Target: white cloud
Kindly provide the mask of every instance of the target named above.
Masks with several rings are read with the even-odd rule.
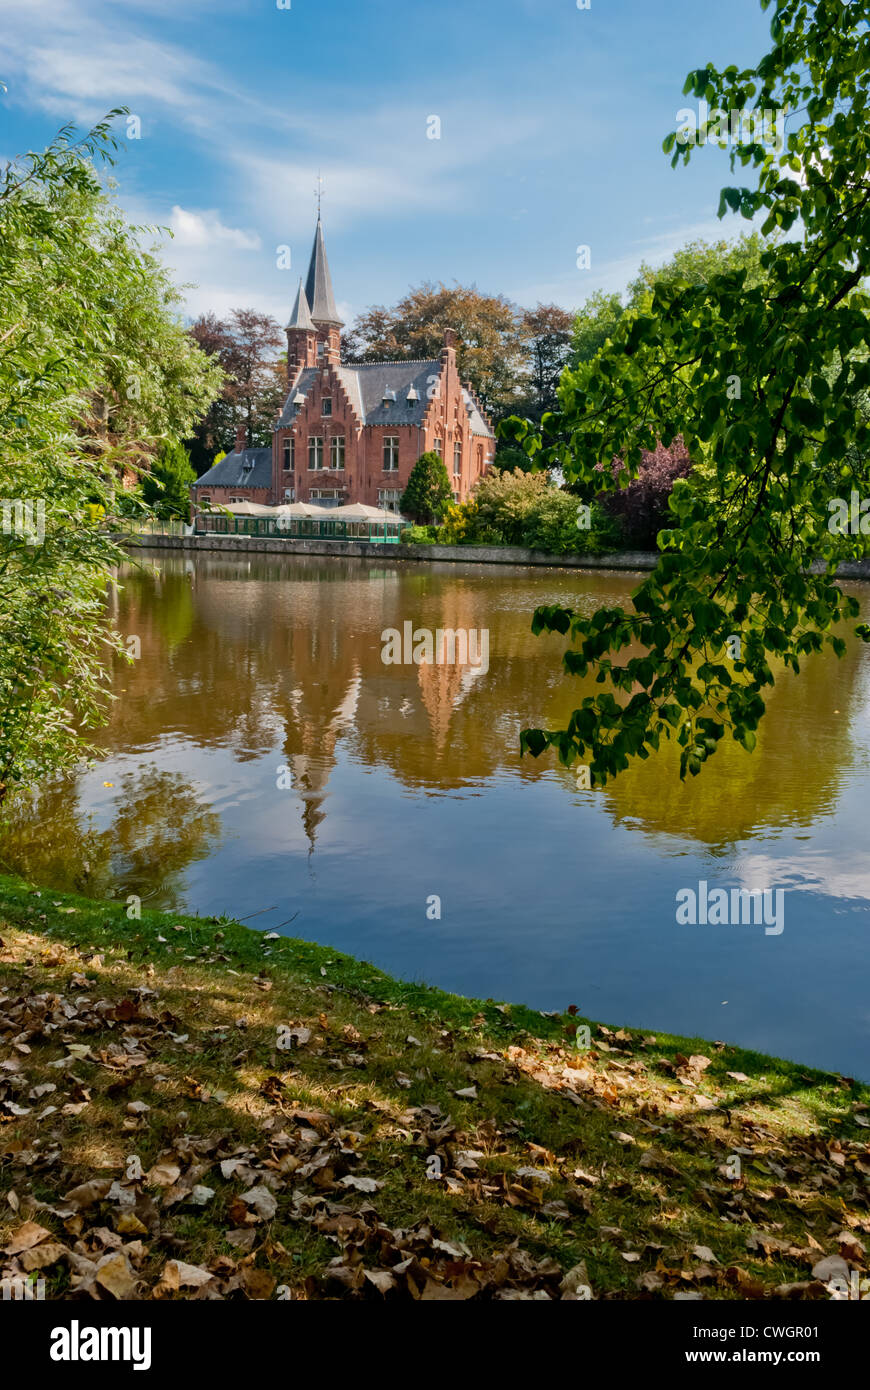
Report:
[[[748,891],[780,886],[788,892],[805,891],[841,899],[870,900],[870,855],[849,853],[839,858],[822,850],[807,850],[802,852],[799,859],[780,858],[758,854],[746,855],[734,867],[734,878]]]
[[[188,211],[175,204],[168,222],[176,244],[181,247],[207,248],[223,244],[242,250],[260,250],[261,240],[257,234],[226,226],[214,210],[201,213]]]

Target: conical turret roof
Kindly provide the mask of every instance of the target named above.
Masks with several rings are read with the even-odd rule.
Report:
[[[309,308],[308,300],[300,277],[296,299],[286,329],[298,329],[314,331],[314,325]]]
[[[330,274],[324,243],[321,218],[318,217],[313,248],[305,288],[306,297],[310,308],[311,318],[316,325],[325,324],[343,326],[343,322],[339,317],[335,303]]]

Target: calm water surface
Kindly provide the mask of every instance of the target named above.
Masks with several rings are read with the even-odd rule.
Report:
[[[696,780],[681,785],[671,749],[598,791],[581,791],[552,755],[520,761],[517,737],[522,726],[564,722],[587,685],[560,673],[563,638],[531,636],[529,619],[536,604],[562,601],[584,610],[626,600],[638,576],[261,556],[168,557],[154,553],[155,573],[127,572],[117,606],[121,630],[141,639],[142,659],[115,672],[117,703],[102,742],[105,758],[75,782],[42,793],[0,842],[2,865],[56,886],[121,899],[136,892],[147,906],[237,916],[348,951],[393,973],[459,992],[581,1012],[608,1021],[728,1040],[870,1078],[870,851],[870,652],[852,640],[845,660],[823,656],[777,681],[754,755],[729,744]],[[760,926],[678,926],[674,895],[704,879],[712,887],[783,888],[786,926],[778,937]],[[381,631],[408,620],[417,627],[489,629],[489,669],[383,665]],[[441,920],[426,917],[431,894],[441,898]],[[870,587],[853,585],[866,611]]]

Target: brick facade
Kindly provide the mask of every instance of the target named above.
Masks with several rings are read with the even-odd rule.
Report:
[[[330,505],[357,502],[396,510],[415,463],[422,453],[436,449],[443,459],[456,501],[465,500],[494,456],[495,440],[491,427],[469,384],[461,383],[456,362],[455,334],[447,329],[439,359],[382,363],[341,363],[340,332],[320,225],[318,221],[306,291],[301,281],[287,330],[288,395],[274,429],[271,452],[271,486],[265,486],[269,462],[266,450],[244,450],[240,439],[234,453],[199,480],[192,490],[194,507],[205,494],[214,504],[234,497],[276,505],[290,500]],[[247,456],[258,455],[256,467]]]
[[[315,377],[291,425],[277,428],[273,438],[273,494],[275,502],[286,500],[285,494],[292,491],[294,501],[319,501],[311,492],[336,491],[341,502],[359,502],[379,507],[384,492],[403,493],[414,465],[422,453],[437,449],[445,463],[457,500],[465,500],[489,462],[494,448],[491,438],[474,435],[457,366],[454,334],[448,329],[439,361],[379,365],[396,367],[396,383],[405,389],[409,369],[425,367],[427,401],[421,404],[421,422],[406,424],[396,410],[396,423],[366,423],[343,378],[350,368],[340,375],[331,352],[316,369],[316,348],[306,352],[289,344],[288,358],[294,361],[289,387],[291,401],[304,368],[315,367]],[[381,400],[382,411],[388,415],[396,402]]]

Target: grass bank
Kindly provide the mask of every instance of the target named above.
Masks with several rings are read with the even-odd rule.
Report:
[[[840,1268],[866,1273],[864,1246],[870,1230],[870,1087],[724,1044],[589,1023],[591,1047],[578,1046],[579,1014],[548,1016],[520,1006],[468,999],[392,979],[364,962],[296,939],[271,939],[236,923],[147,911],[131,922],[121,907],[0,880],[0,1277],[43,1279],[46,1298],[458,1299],[665,1298],[828,1297],[825,1281]]]

